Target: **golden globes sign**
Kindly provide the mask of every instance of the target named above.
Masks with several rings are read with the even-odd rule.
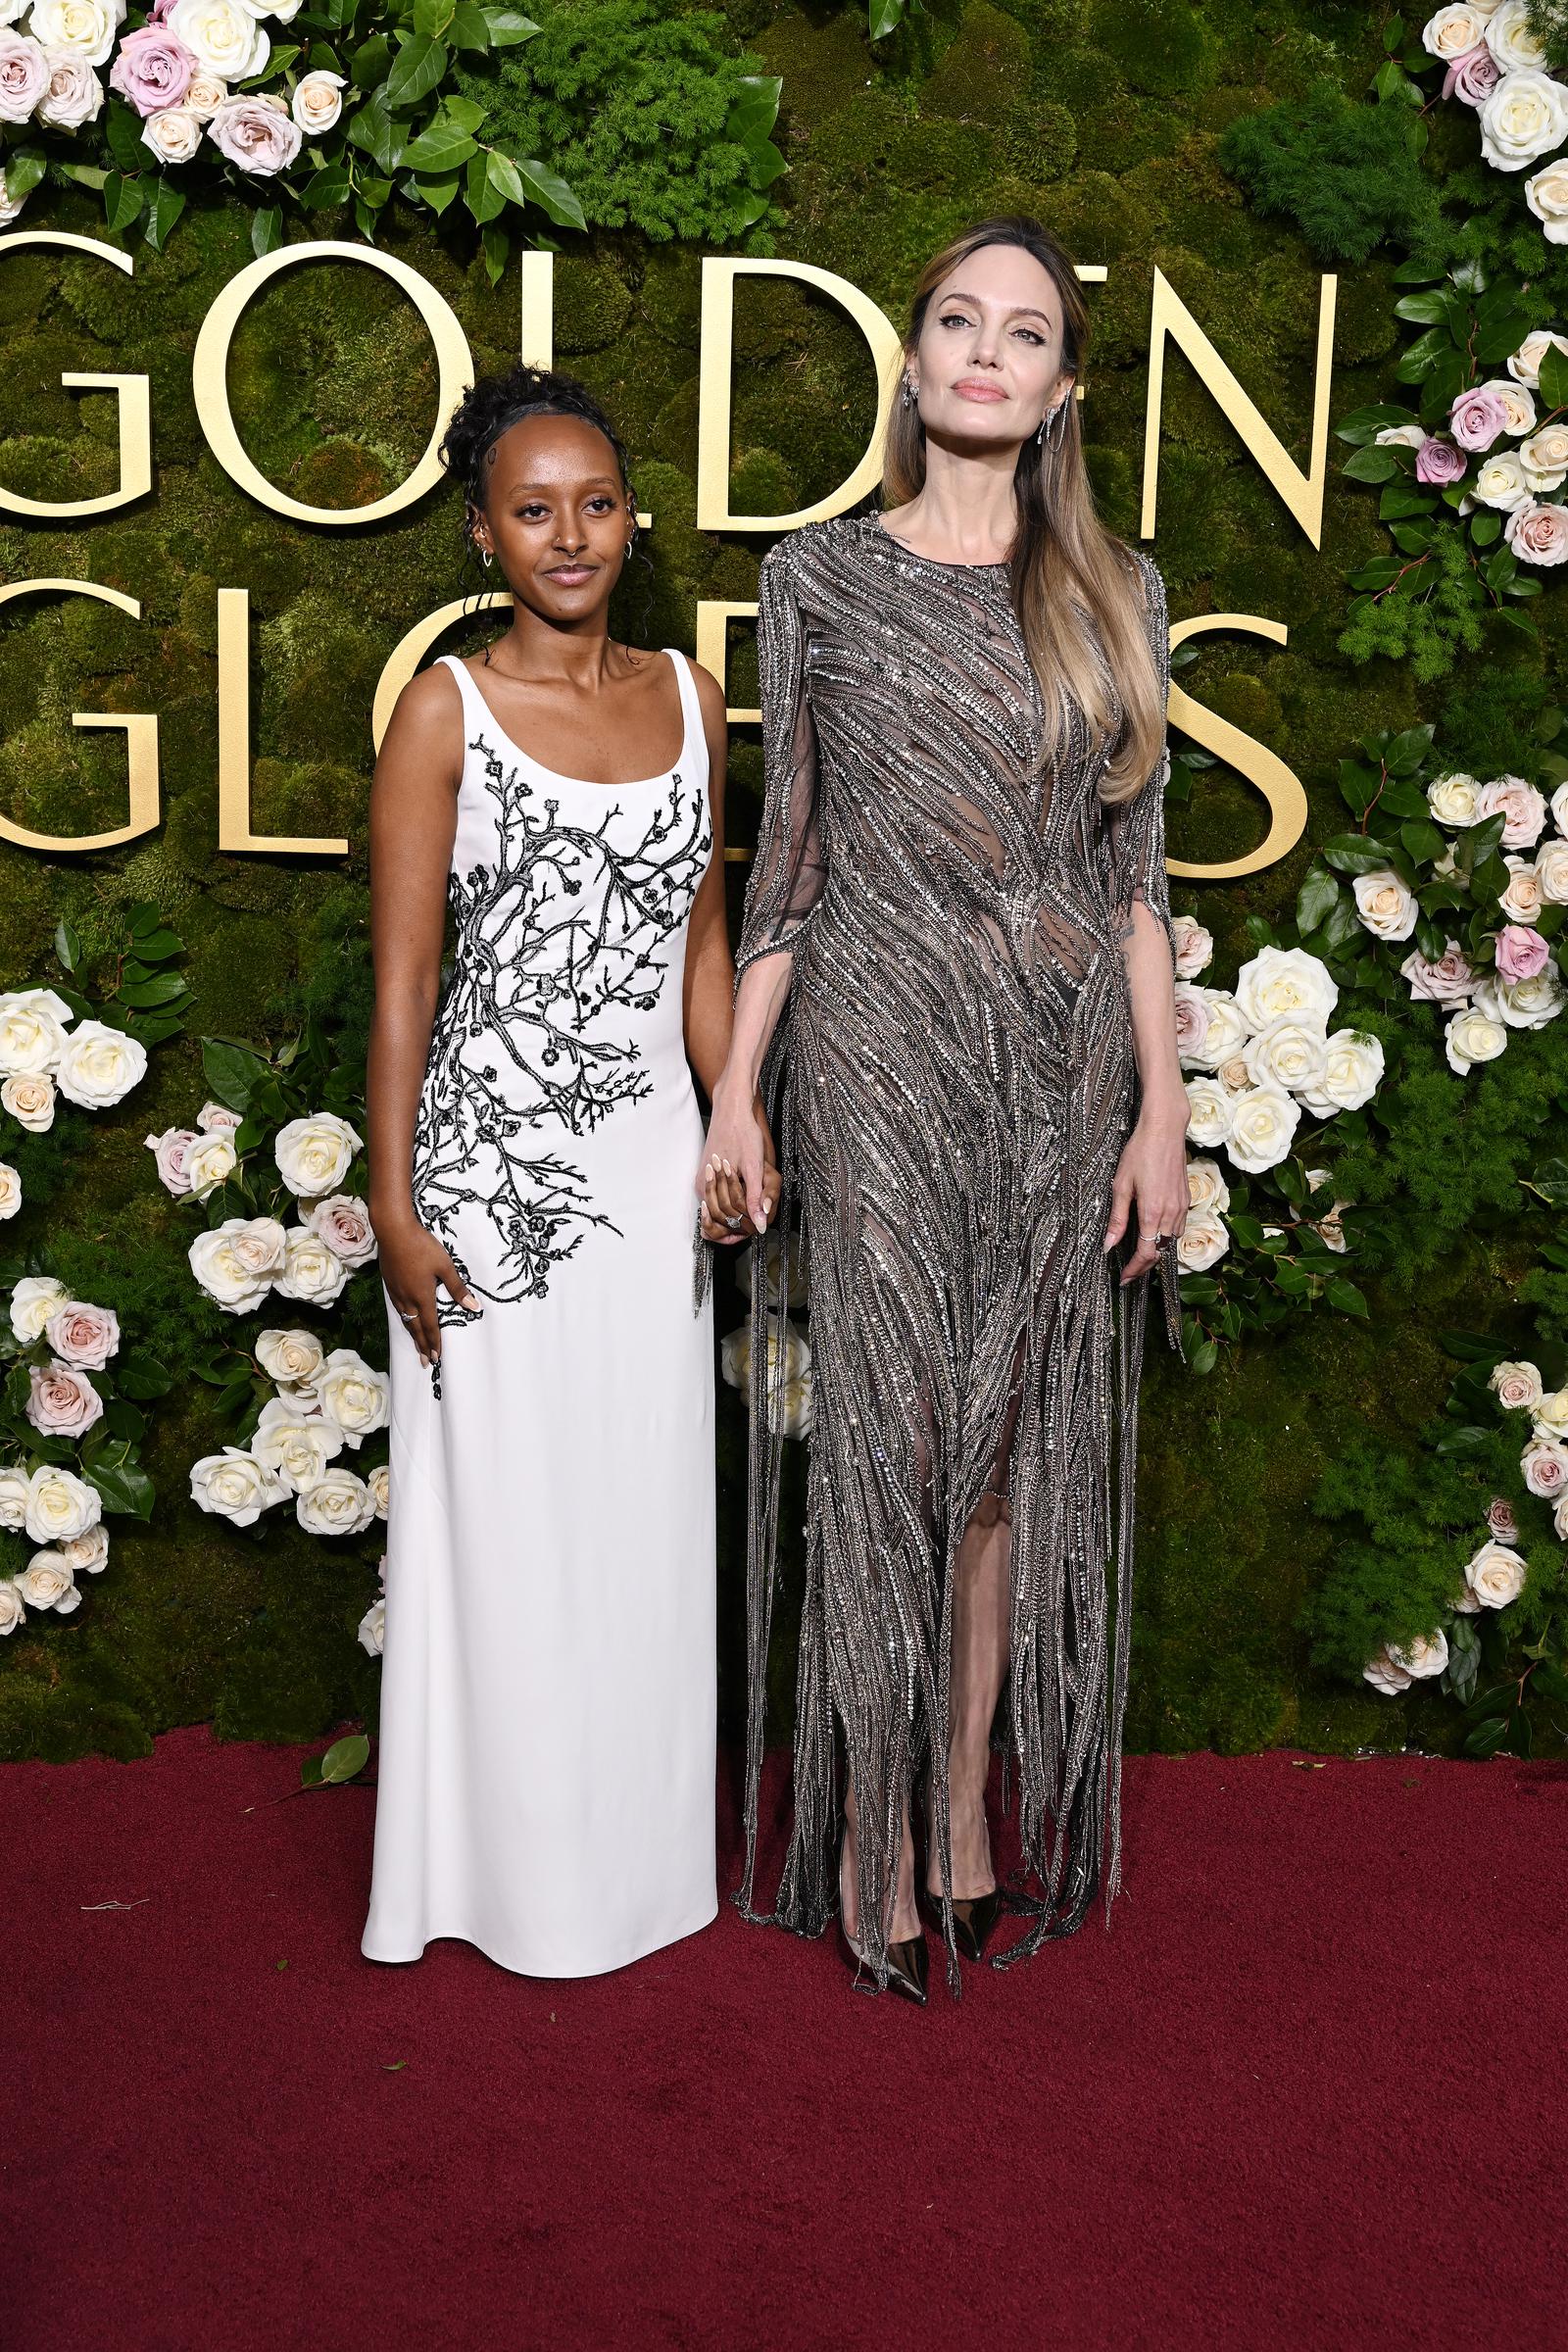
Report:
[[[237,487],[259,504],[307,527],[329,530],[387,520],[424,497],[442,479],[437,453],[445,420],[475,371],[463,326],[441,295],[409,265],[369,245],[326,241],[283,247],[242,270],[214,301],[200,328],[193,359],[193,394],[200,425],[212,454]],[[809,265],[781,260],[711,258],[703,262],[696,523],[705,531],[777,534],[848,511],[880,479],[883,435],[902,358],[899,334],[879,308],[847,279]],[[285,494],[259,471],[242,445],[227,400],[227,364],[232,336],[248,306],[276,273],[314,260],[351,263],[380,270],[413,301],[429,335],[438,367],[437,422],[420,460],[403,483],[369,506],[344,511],[315,508]],[[729,509],[734,288],[742,275],[778,275],[815,288],[843,307],[866,339],[882,389],[877,417],[862,460],[846,480],[814,505],[784,515],[735,515]],[[1180,347],[1313,547],[1320,545],[1337,278],[1321,278],[1309,464],[1303,472],[1158,269],[1153,273],[1141,535],[1152,538],[1155,524],[1164,359],[1167,340]],[[345,856],[350,844],[338,839],[258,836],[251,827],[249,591],[237,585],[218,589],[219,849],[279,856]],[[1241,858],[1205,865],[1170,860],[1176,875],[1219,880],[1260,870],[1284,858],[1305,829],[1306,799],[1299,781],[1278,757],[1172,685],[1169,719],[1255,786],[1268,808],[1268,827],[1260,844]],[[119,406],[120,484],[112,494],[65,504],[26,499],[0,486],[0,511],[29,518],[84,522],[149,495],[153,477],[151,402],[146,375],[67,373],[65,388],[114,392]],[[157,714],[74,712],[76,727],[124,729],[127,746],[128,821],[92,837],[37,835],[0,814],[0,839],[54,854],[116,846],[155,830],[161,818]],[[442,605],[404,635],[383,667],[369,717],[377,749],[399,692],[443,633],[467,611],[511,603],[505,592]],[[552,255],[522,256],[519,357],[547,367],[553,355]],[[728,622],[755,616],[756,603],[704,601],[697,610],[697,657],[723,679]],[[1284,646],[1287,626],[1262,615],[1216,612],[1172,624],[1171,645],[1237,629]],[[44,246],[85,252],[131,275],[134,257],[107,243],[63,231],[30,230],[0,237],[0,262],[14,248]],[[36,579],[0,586],[0,605],[30,595],[85,595],[140,616],[137,600],[90,581]],[[1084,282],[1104,282],[1106,267],[1086,264],[1077,272]],[[757,710],[730,709],[733,723],[756,723]]]

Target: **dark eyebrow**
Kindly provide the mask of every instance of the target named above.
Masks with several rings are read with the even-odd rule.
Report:
[[[1047,314],[1032,306],[1016,306],[1009,311],[1009,317],[1031,317],[1039,318],[1049,327],[1053,324]],[[955,289],[946,299],[951,302],[955,301],[967,303],[976,308],[982,307],[977,297]]]
[[[558,489],[560,485],[550,482],[537,482],[524,479],[511,485],[514,495],[526,492],[549,491]],[[620,486],[616,477],[602,475],[587,478],[574,487],[581,489],[591,489],[606,486],[618,490]]]

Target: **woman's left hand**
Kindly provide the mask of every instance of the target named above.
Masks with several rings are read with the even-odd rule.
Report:
[[[1106,1252],[1117,1247],[1127,1229],[1131,1211],[1136,1207],[1138,1242],[1121,1277],[1122,1286],[1153,1268],[1159,1254],[1156,1236],[1180,1236],[1185,1228],[1189,1206],[1186,1149],[1186,1097],[1170,1111],[1149,1106],[1143,1110],[1123,1150],[1113,1181],[1110,1213],[1103,1244]]]

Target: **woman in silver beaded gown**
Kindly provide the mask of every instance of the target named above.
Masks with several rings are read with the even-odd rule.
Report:
[[[1149,1270],[1159,1266],[1170,1345],[1181,1348],[1174,1250],[1188,1202],[1162,816],[1169,635],[1161,574],[1095,516],[1072,400],[1088,324],[1072,263],[1038,222],[986,222],[934,259],[917,287],[889,440],[884,511],[800,529],[763,560],[759,621],[765,767],[764,808],[739,953],[736,1026],[699,1178],[711,1216],[760,1215],[761,1138],[751,1106],[760,1071],[785,1174],[779,1232],[799,1224],[807,1266],[814,1408],[795,1734],[793,1834],[772,1919],[814,1936],[837,1911],[857,1973],[923,2001],[927,1983],[914,1886],[910,1800],[923,1798],[927,1850],[922,1889],[949,1952],[980,1958],[998,1911],[984,1805],[994,1720],[1004,1685],[1028,1879],[1008,1903],[1029,1918],[1007,1960],[1079,1926],[1098,1888],[1119,1886],[1119,1755],[1128,1667],[1137,1398]],[[753,1287],[748,1854],[740,1907],[756,1919],[757,1828],[778,1491],[784,1256],[769,1287],[757,1242]]]

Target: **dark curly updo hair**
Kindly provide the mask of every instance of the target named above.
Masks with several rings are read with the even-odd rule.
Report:
[[[603,407],[580,381],[563,373],[519,364],[507,372],[480,378],[465,393],[448,423],[438,456],[445,470],[462,490],[466,501],[465,536],[471,543],[474,521],[484,511],[489,469],[498,440],[513,424],[534,416],[575,416],[591,425],[605,437],[613,451],[623,487],[630,489],[627,451]]]

